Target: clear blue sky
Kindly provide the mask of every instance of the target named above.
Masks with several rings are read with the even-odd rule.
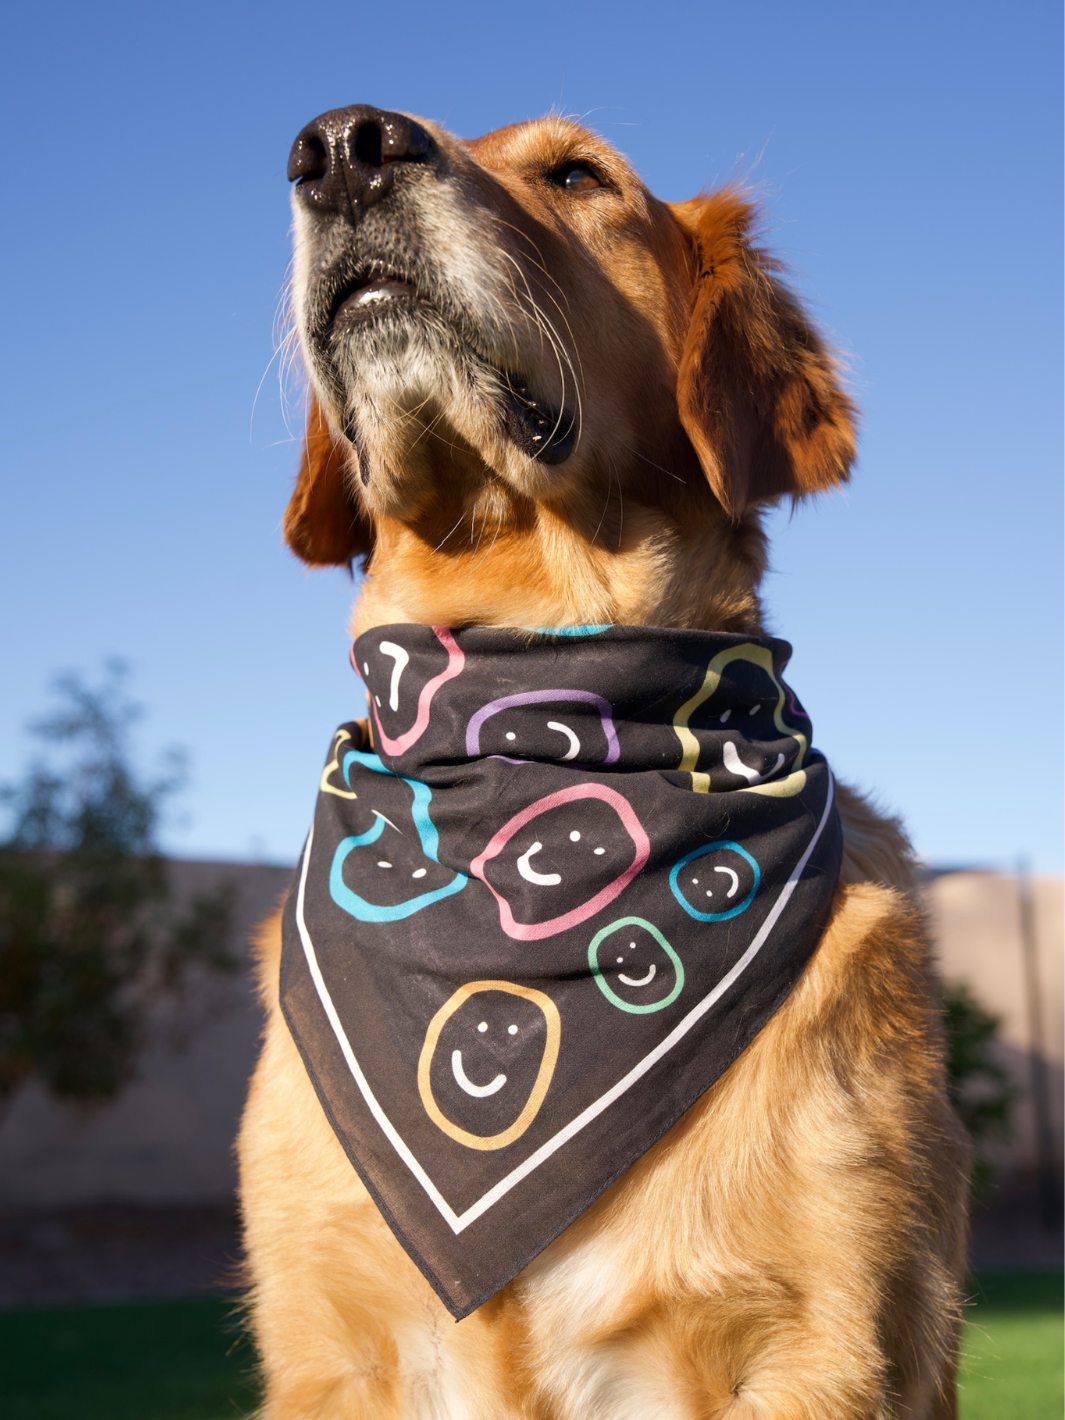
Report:
[[[193,779],[168,844],[185,855],[295,859],[332,727],[361,708],[346,656],[345,619],[352,588],[342,572],[307,573],[282,548],[278,526],[296,461],[272,367],[252,408],[272,352],[271,325],[288,258],[286,154],[297,129],[321,110],[359,100],[425,114],[468,137],[556,106],[581,116],[624,150],[658,195],[676,200],[736,174],[750,178],[764,202],[771,239],[821,320],[851,355],[852,384],[865,413],[861,458],[851,489],[774,523],[771,626],[796,645],[791,677],[837,770],[904,814],[921,854],[934,863],[1004,863],[1025,852],[1046,869],[1061,867],[1061,203],[1060,6],[1056,3],[840,3],[470,4],[198,4],[28,4],[7,10],[0,81],[6,141],[2,459],[0,778],[15,774],[31,748],[20,727],[44,707],[50,678],[64,667],[92,672],[109,652],[130,659],[145,707],[144,756],[174,741],[191,750]]]

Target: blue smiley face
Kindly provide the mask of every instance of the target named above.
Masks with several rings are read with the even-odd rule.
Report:
[[[669,879],[670,887],[676,899],[691,917],[704,922],[722,922],[740,915],[752,902],[760,884],[760,871],[757,861],[736,842],[722,840],[710,843],[691,852],[673,866]]]
[[[373,825],[365,832],[343,838],[334,851],[329,880],[330,894],[337,906],[359,921],[378,923],[400,921],[465,888],[469,877],[441,866],[438,857],[438,835],[428,813],[432,795],[429,787],[419,781],[392,774],[376,755],[350,750],[341,756],[344,782],[350,785],[350,770],[354,763],[407,785],[413,796],[409,812],[416,837],[402,831],[396,823],[375,809]],[[351,885],[355,880],[360,891]]]

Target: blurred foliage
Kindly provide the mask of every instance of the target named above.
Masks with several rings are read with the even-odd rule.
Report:
[[[139,776],[130,761],[129,731],[141,712],[126,695],[127,670],[121,662],[111,662],[99,686],[89,687],[72,674],[56,682],[57,710],[29,728],[46,747],[46,756],[31,765],[22,781],[0,789],[10,815],[9,832],[0,845],[0,1109],[20,1083],[35,1076],[60,1097],[88,1101],[109,1098],[132,1076],[153,1007],[187,988],[199,973],[233,971],[238,964],[229,950],[235,891],[230,883],[193,899],[180,914],[175,907],[157,840],[164,807],[183,783],[182,757],[171,752],[164,774],[150,781]]]
[[[952,1105],[972,1138],[974,1147],[973,1192],[979,1198],[984,1198],[991,1189],[992,1171],[983,1147],[988,1141],[1009,1136],[1012,1111],[1018,1092],[1007,1070],[996,1056],[994,1049],[1002,1019],[986,1010],[964,983],[944,984],[942,1002],[947,1050],[948,1089]]]

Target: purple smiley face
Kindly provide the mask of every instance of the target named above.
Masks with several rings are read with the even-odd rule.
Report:
[[[611,706],[603,697],[587,691],[553,689],[520,693],[498,699],[481,708],[470,718],[466,736],[466,751],[469,756],[492,755],[519,763],[529,759],[585,764],[617,762],[620,752]]]

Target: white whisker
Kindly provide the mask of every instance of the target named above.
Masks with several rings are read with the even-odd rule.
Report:
[[[561,387],[561,405],[551,437],[558,432],[563,417],[567,382],[563,359],[572,379],[576,409],[577,442],[579,442],[583,426],[583,404],[581,396],[580,381],[568,350],[559,333],[533,296],[526,276],[516,259],[504,250],[501,254],[518,273],[525,288],[528,304],[527,313],[551,346],[559,371]],[[521,308],[523,304],[521,294],[516,288],[512,288],[515,300]]]
[[[687,480],[683,477],[672,472],[643,454],[639,450],[623,441],[619,440],[623,448],[652,467],[678,482],[686,485]]]
[[[459,519],[455,523],[449,531],[433,549],[431,555],[440,551],[440,550],[457,529],[464,518],[464,513],[460,513]]]

